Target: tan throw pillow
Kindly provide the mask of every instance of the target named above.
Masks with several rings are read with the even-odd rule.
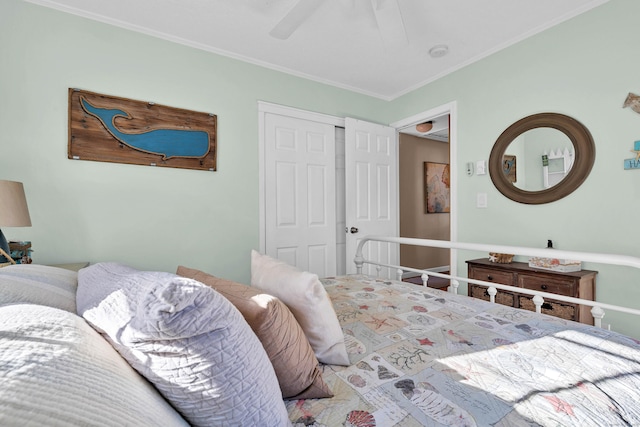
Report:
[[[291,311],[303,330],[319,361],[326,364],[343,365],[348,366],[350,362],[344,339],[344,334],[331,301],[323,285],[316,274],[300,270],[282,261],[251,250],[251,285],[280,299]]]
[[[285,304],[275,297],[261,292],[254,288],[216,277],[195,269],[179,266],[177,270],[178,275],[196,280],[209,286],[228,299],[241,313],[263,345],[276,373],[283,397],[287,399],[299,399],[333,397],[332,392],[322,378],[315,355],[302,329]]]

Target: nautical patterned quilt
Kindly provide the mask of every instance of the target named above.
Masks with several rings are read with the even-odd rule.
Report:
[[[330,399],[311,399],[286,402],[293,426],[592,426],[640,425],[640,342],[610,331],[415,285],[360,276],[323,279],[343,328],[352,365],[348,367],[323,366],[323,376],[336,395]]]

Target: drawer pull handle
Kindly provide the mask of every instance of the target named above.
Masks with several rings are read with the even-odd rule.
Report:
[[[549,310],[553,310],[553,306],[549,303],[543,303],[541,307],[544,309]]]
[[[494,280],[492,276],[490,275],[488,275],[487,278],[488,281],[492,281]]]
[[[548,286],[544,284],[542,286],[541,284],[541,289],[543,290],[547,290],[548,288]]]

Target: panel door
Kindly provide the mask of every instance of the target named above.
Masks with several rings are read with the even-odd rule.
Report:
[[[397,141],[396,132],[394,128],[353,119],[346,118],[346,139],[345,162],[347,239],[346,243],[347,263],[347,273],[355,273],[354,255],[360,236],[371,235],[398,236],[397,201]],[[399,261],[398,245],[389,243],[369,243],[364,246],[364,258],[392,265],[398,265]],[[395,278],[396,272],[392,269],[383,268],[380,272],[381,277]],[[363,274],[379,275],[375,268],[365,266]]]
[[[267,113],[265,120],[265,250],[268,255],[286,262],[302,270],[313,272],[321,277],[334,276],[336,272],[336,222],[334,125]]]

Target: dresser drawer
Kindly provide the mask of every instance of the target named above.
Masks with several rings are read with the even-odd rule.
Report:
[[[471,260],[467,260],[468,268],[468,278],[492,283],[509,285],[517,288],[591,300],[595,300],[595,283],[597,271],[583,270],[576,272],[553,272],[531,268],[527,263],[516,261],[506,264],[495,263],[486,258]],[[593,325],[593,317],[591,313],[591,307],[587,305],[581,305],[558,301],[551,297],[546,297],[541,309],[542,313],[562,318],[581,322]],[[508,291],[498,290],[495,300],[497,303],[527,310],[535,310],[531,295],[525,294],[520,291]],[[467,288],[469,296],[489,300],[485,287],[470,283]]]
[[[541,308],[542,313],[569,320],[576,321],[577,320],[577,305],[559,301],[545,300]],[[518,297],[518,303],[520,308],[531,311],[535,311],[535,305],[532,300],[532,297],[522,295]]]
[[[558,294],[568,296],[576,296],[576,290],[575,281],[571,279],[551,278],[543,276],[537,276],[524,274],[520,274],[518,277],[518,286],[527,289]]]
[[[516,306],[515,305],[516,298],[515,294],[506,291],[498,290],[495,299],[496,303],[512,307]],[[468,294],[470,296],[488,301],[490,301],[490,297],[487,291],[487,287],[482,286],[480,285],[470,284]]]
[[[492,269],[484,268],[480,268],[474,267],[470,269],[470,273],[469,277],[473,279],[485,281],[502,284],[506,285],[517,286],[514,273]]]

